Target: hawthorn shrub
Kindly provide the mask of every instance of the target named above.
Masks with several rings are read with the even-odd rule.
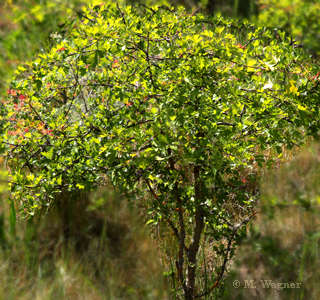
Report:
[[[62,39],[58,38],[52,48],[20,66],[9,90],[5,104],[7,113],[3,142],[7,147],[6,157],[11,174],[11,196],[22,219],[39,216],[59,201],[59,195],[90,189],[110,182],[135,203],[143,201],[148,210],[148,224],[166,223],[176,244],[175,256],[168,272],[173,277],[176,296],[186,299],[200,298],[214,293],[224,281],[224,274],[237,246],[246,232],[246,226],[255,213],[257,195],[253,187],[255,178],[252,170],[264,165],[271,166],[274,158],[267,155],[269,149],[277,151],[280,157],[283,146],[290,148],[301,145],[308,135],[316,135],[319,127],[319,67],[281,32],[265,28],[254,28],[250,23],[242,23],[186,12],[183,8],[157,7],[135,7],[112,5],[90,6],[82,13],[70,34]],[[199,264],[201,244],[208,240],[220,242],[214,243],[210,252],[211,260],[222,262],[205,267],[210,258],[204,256]]]

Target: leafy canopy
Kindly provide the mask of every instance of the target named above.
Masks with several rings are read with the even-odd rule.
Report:
[[[56,39],[56,43],[51,49],[19,67],[5,103],[7,109],[6,130],[3,140],[7,148],[7,158],[11,173],[11,190],[22,217],[32,216],[50,206],[61,192],[93,188],[108,180],[130,194],[148,191],[154,196],[150,207],[153,212],[153,221],[175,215],[179,209],[192,213],[198,208],[211,212],[217,210],[231,190],[242,184],[238,177],[240,167],[250,169],[256,164],[268,163],[269,159],[262,150],[274,147],[280,154],[282,145],[289,147],[302,144],[306,134],[315,134],[319,126],[319,102],[318,97],[319,75],[317,68],[301,49],[289,44],[289,40],[283,33],[264,28],[254,28],[249,23],[240,24],[217,17],[205,17],[200,14],[189,14],[181,8],[137,8],[113,5],[90,6],[82,13],[68,38]],[[250,203],[252,197],[239,189],[237,199],[241,204]],[[196,187],[201,181],[201,196],[196,197]],[[194,176],[190,176],[190,169],[199,171]]]

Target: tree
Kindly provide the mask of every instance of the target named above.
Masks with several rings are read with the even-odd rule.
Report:
[[[246,231],[246,225],[255,213],[256,194],[252,188],[250,172],[258,165],[273,165],[269,149],[275,149],[281,156],[282,146],[292,147],[301,145],[307,135],[316,135],[319,127],[319,68],[281,32],[265,28],[255,28],[248,23],[238,23],[217,17],[209,17],[168,7],[136,8],[114,4],[91,6],[83,12],[68,37],[56,40],[56,44],[48,51],[19,67],[17,75],[8,91],[6,129],[3,141],[7,148],[6,156],[11,173],[11,194],[22,218],[37,217],[58,201],[60,194],[92,189],[109,181],[134,201],[145,200],[149,211],[149,223],[165,222],[172,231],[177,247],[176,261],[169,271],[180,280],[175,293],[182,291],[184,299],[200,298],[213,292],[223,281],[224,273],[237,245]],[[221,264],[208,275],[199,264],[201,243],[204,237],[221,242],[219,247],[214,246],[214,261],[219,254],[222,258]],[[203,286],[201,276],[205,277]]]

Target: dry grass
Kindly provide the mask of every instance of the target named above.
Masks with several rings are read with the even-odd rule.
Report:
[[[263,186],[261,198],[261,212],[253,224],[249,238],[239,249],[233,265],[233,269],[229,280],[224,299],[302,299],[315,300],[320,298],[320,290],[318,285],[320,274],[318,266],[320,254],[318,249],[320,245],[320,211],[319,207],[320,197],[320,144],[312,144],[288,163],[269,176]],[[301,288],[285,288],[281,290],[274,288],[264,288],[260,280],[271,280],[275,283],[301,283]],[[254,280],[255,288],[245,288],[245,280]],[[234,280],[238,280],[241,285],[239,289],[232,286]]]
[[[74,204],[66,201],[57,209],[37,223],[17,223],[15,236],[9,235],[8,214],[2,215],[4,222],[4,237],[1,241],[0,260],[0,299],[109,299],[170,299],[170,293],[163,276],[163,271],[154,245],[147,233],[138,212],[128,206],[127,202],[115,194],[112,190],[100,189],[88,197],[84,197]],[[2,211],[8,211],[8,205],[3,202],[1,206]]]

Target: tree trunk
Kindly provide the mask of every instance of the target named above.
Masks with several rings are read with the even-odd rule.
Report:
[[[203,219],[204,221],[203,213],[201,207],[196,209],[195,218],[195,224],[193,237],[188,251],[188,266],[186,282],[186,286],[188,291],[187,295],[185,295],[185,299],[188,300],[194,299],[195,282],[196,276],[197,255],[198,253],[203,225]],[[194,167],[195,191],[195,200],[200,206],[201,200],[201,187],[200,174],[200,170],[199,166]]]
[[[186,300],[190,300],[194,298],[195,281],[196,277],[196,276],[197,254],[199,249],[200,241],[203,225],[203,214],[202,212],[199,208],[196,212],[196,219],[194,231],[194,235],[188,252],[188,263],[189,261],[187,273],[186,284],[188,290],[188,294],[185,298]]]

